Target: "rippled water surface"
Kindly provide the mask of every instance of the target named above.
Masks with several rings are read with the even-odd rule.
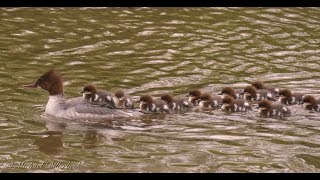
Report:
[[[124,89],[136,98],[143,94],[157,95],[166,92],[176,95],[184,95],[192,89],[199,88],[209,91],[218,91],[224,86],[242,87],[257,79],[263,80],[269,84],[320,97],[320,8],[126,8],[0,8],[0,15],[0,150],[0,172],[179,172],[320,172],[320,113],[309,113],[297,105],[291,107],[294,116],[284,119],[260,118],[257,112],[225,114],[219,110],[208,112],[191,111],[179,114],[161,115],[151,115],[129,119],[99,123],[83,123],[42,117],[49,93],[40,89],[32,90],[19,88],[21,84],[34,82],[39,76],[53,66],[64,76],[66,97],[77,97],[83,84],[95,83],[98,87],[113,91],[119,88]],[[54,164],[65,164],[54,169]]]

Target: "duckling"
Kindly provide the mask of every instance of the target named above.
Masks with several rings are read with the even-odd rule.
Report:
[[[288,89],[283,89],[279,91],[279,97],[280,95],[279,101],[280,103],[290,105],[299,104],[303,104],[303,99],[304,95],[301,93],[293,93]]]
[[[303,98],[304,108],[307,110],[313,111],[320,112],[320,99],[316,99],[314,96],[308,95],[304,97]]]
[[[249,101],[259,101],[265,99],[266,99],[270,100],[275,101],[276,99],[273,94],[264,89],[257,90],[254,86],[246,86],[244,89],[244,99],[248,100]]]
[[[143,111],[156,112],[160,112],[171,113],[171,111],[168,105],[163,101],[158,99],[154,99],[152,96],[148,95],[144,95],[140,97],[140,110]]]
[[[200,97],[199,107],[202,108],[209,108],[213,109],[220,108],[222,104],[222,98],[220,96],[216,95],[211,95],[207,93],[202,93],[202,95]]]
[[[222,100],[222,110],[226,111],[237,112],[243,112],[247,111],[252,110],[252,105],[248,102],[247,102],[243,99],[235,99],[232,97],[228,95],[226,95]]]
[[[258,106],[260,110],[259,111],[261,116],[272,117],[287,117],[291,115],[291,112],[289,108],[280,103],[271,103],[269,100],[265,99],[259,102],[258,101]]]
[[[113,109],[116,108],[113,99],[114,98],[113,94],[107,91],[101,90],[96,88],[96,86],[92,84],[88,84],[84,86],[82,91],[80,92],[83,93],[83,99],[89,102],[94,105],[105,106],[106,106]]]
[[[128,95],[121,90],[117,90],[114,94],[114,99],[113,101],[115,102],[115,106],[118,108],[127,109],[134,109],[133,101],[132,97]]]
[[[188,95],[186,96],[189,97],[189,103],[192,103],[194,105],[199,105],[200,97],[202,93],[201,91],[197,89],[198,90],[194,90],[190,91]]]
[[[234,98],[234,99],[243,98],[244,91],[242,90],[244,89],[235,89],[231,87],[224,87],[219,94],[222,95],[228,95]]]
[[[193,105],[189,102],[187,98],[179,98],[175,97],[170,94],[166,94],[162,96],[161,95],[161,100],[165,101],[171,110],[175,110],[188,109],[193,107]]]
[[[264,89],[268,91],[274,95],[274,96],[278,96],[279,94],[280,89],[273,86],[267,85],[269,86],[265,85],[264,84],[262,81],[256,81],[251,84],[251,85],[255,87],[257,90]]]

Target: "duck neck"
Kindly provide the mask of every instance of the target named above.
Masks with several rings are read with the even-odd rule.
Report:
[[[52,115],[56,115],[57,113],[61,113],[61,111],[65,110],[66,104],[66,100],[63,93],[62,94],[52,95],[50,95],[46,106],[45,113],[52,114]]]

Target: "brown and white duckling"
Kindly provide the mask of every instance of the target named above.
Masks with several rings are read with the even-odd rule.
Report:
[[[261,81],[256,81],[251,84],[251,85],[255,87],[257,90],[264,89],[268,91],[274,95],[274,96],[278,96],[280,89],[273,86],[267,85],[263,85],[265,84]]]
[[[117,90],[114,94],[114,100],[113,98],[116,107],[118,108],[125,109],[134,109],[133,101],[132,97],[128,95],[121,90]]]
[[[160,112],[171,113],[171,111],[169,107],[166,102],[163,101],[159,99],[154,99],[152,96],[148,95],[144,95],[140,97],[140,110],[143,111],[156,112]]]
[[[106,106],[110,108],[116,108],[113,99],[113,94],[107,91],[101,90],[96,88],[96,86],[92,84],[88,84],[84,86],[82,91],[80,92],[83,93],[83,99],[90,102],[91,104],[96,105],[102,106]]]
[[[303,98],[304,108],[307,110],[313,111],[320,112],[320,99],[316,99],[314,96],[308,95]]]
[[[234,99],[243,98],[244,90],[242,89],[235,89],[231,87],[224,87],[219,94],[222,95],[228,95],[234,98]]]
[[[265,99],[272,100],[270,101],[275,101],[276,99],[274,95],[270,92],[264,89],[257,90],[255,87],[250,85],[251,86],[246,86],[244,89],[244,99],[250,101],[259,101]]]
[[[303,99],[304,95],[301,93],[293,93],[288,89],[283,89],[279,91],[279,97],[280,95],[279,102],[282,102],[280,103],[290,105],[297,104],[303,104]]]
[[[267,101],[266,99],[259,102],[258,101],[258,105],[259,111],[261,116],[274,117],[286,117],[291,115],[291,112],[289,108],[280,103],[271,103],[268,99]]]
[[[202,108],[207,108],[216,109],[221,107],[222,103],[222,98],[220,96],[216,95],[211,95],[207,93],[202,93],[202,95],[200,97],[199,107]]]
[[[232,97],[228,95],[222,99],[222,110],[226,111],[235,112],[243,112],[247,111],[252,110],[252,105],[248,102],[247,102],[243,99],[235,99]]]
[[[163,94],[165,95],[161,96],[161,100],[165,101],[170,109],[173,110],[189,109],[189,108],[193,107],[192,102],[191,104],[188,100],[188,98],[179,98],[175,97],[170,94]]]
[[[199,105],[200,97],[202,93],[201,91],[197,89],[198,90],[194,90],[190,91],[188,95],[186,96],[189,97],[189,103],[192,103],[194,105]]]

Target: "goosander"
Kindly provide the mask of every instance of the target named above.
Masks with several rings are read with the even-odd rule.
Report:
[[[126,109],[134,109],[133,101],[132,97],[128,95],[121,90],[117,90],[114,94],[114,98],[113,100],[115,104],[115,105],[117,108]]]
[[[88,84],[84,86],[82,91],[80,92],[83,93],[83,99],[87,101],[88,101],[94,105],[105,106],[113,109],[115,108],[115,104],[113,100],[113,94],[109,92],[103,90],[97,89],[95,85],[91,84]]]
[[[165,94],[161,96],[161,100],[165,101],[171,110],[175,110],[188,109],[192,107],[192,105],[188,100],[187,98],[179,98],[175,97],[170,94]]]
[[[140,97],[140,110],[143,111],[156,112],[160,112],[171,113],[171,111],[167,103],[162,100],[158,99],[154,99],[152,96],[148,95],[144,95]]]
[[[66,100],[63,89],[63,81],[59,73],[52,69],[51,69],[38,78],[38,80],[34,83],[22,86],[22,87],[33,88],[41,87],[43,89],[49,92],[49,99],[46,106],[45,110],[45,114],[68,119],[80,119],[87,118],[85,119],[98,118],[105,118],[124,117],[128,117],[133,116],[133,114],[117,109],[111,109],[107,107],[103,106],[96,106],[85,100],[81,97],[73,98]],[[139,112],[134,114],[140,114]]]

